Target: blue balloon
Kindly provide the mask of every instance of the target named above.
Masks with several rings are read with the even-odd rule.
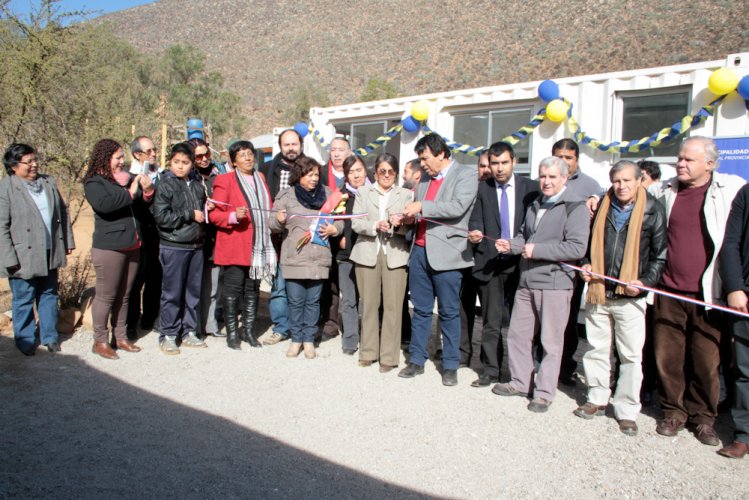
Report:
[[[740,81],[737,87],[737,91],[741,97],[745,99],[745,100],[749,100],[749,75],[745,75]]]
[[[538,90],[538,94],[541,99],[546,102],[550,102],[560,97],[560,92],[557,83],[552,80],[545,80],[539,85]]]
[[[421,125],[420,121],[413,118],[410,114],[409,116],[402,120],[403,129],[410,133],[416,132],[420,129]]]
[[[297,122],[293,127],[296,132],[303,138],[309,133],[309,128],[307,124],[303,122]]]

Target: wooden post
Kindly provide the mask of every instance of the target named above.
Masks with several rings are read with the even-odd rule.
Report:
[[[160,164],[162,168],[166,168],[166,163],[165,165],[166,160],[167,142],[167,126],[166,122],[163,122],[162,125],[161,151]]]

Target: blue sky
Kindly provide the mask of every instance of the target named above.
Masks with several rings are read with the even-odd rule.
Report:
[[[94,16],[123,9],[154,2],[154,0],[62,0],[56,3],[61,12],[68,12],[80,10],[97,11]],[[26,15],[30,10],[31,6],[38,6],[39,0],[10,0],[9,6],[15,14]]]

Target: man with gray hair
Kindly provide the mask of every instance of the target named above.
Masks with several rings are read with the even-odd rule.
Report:
[[[591,275],[587,272],[581,274],[583,281],[588,282],[585,316],[587,338],[592,348],[582,357],[588,389],[587,402],[575,410],[574,414],[585,419],[603,415],[611,397],[610,378],[610,355],[613,335],[621,363],[614,396],[611,402],[621,433],[634,436],[638,433],[636,418],[640,411],[640,389],[643,378],[642,355],[645,336],[646,292],[636,286],[656,286],[660,281],[666,258],[666,228],[664,207],[642,187],[643,173],[638,165],[630,161],[621,160],[612,167],[609,174],[612,186],[602,199],[594,219],[588,252],[582,268],[598,275],[605,274],[627,283],[623,285]]]
[[[662,280],[662,287],[672,293],[710,303],[718,302],[723,296],[722,284],[716,265],[733,199],[745,182],[741,177],[714,172],[719,164],[716,144],[708,137],[692,136],[682,143],[676,165],[676,177],[650,186],[649,190],[665,205],[667,219],[668,257]],[[703,444],[717,446],[720,442],[714,427],[720,392],[719,370],[722,317],[718,311],[666,296],[656,295],[654,307],[656,364],[659,373],[662,417],[655,431],[664,436],[676,436],[689,422],[697,438]]]
[[[496,384],[491,391],[502,396],[527,396],[532,393],[533,398],[527,409],[539,413],[547,411],[554,398],[558,379],[566,325],[574,286],[575,273],[559,263],[582,259],[585,255],[589,234],[589,216],[584,201],[576,201],[576,196],[565,187],[569,173],[568,165],[560,158],[550,157],[541,161],[539,168],[539,183],[541,194],[527,209],[525,220],[514,238],[496,240],[497,252],[521,255],[519,284],[516,292],[507,340],[511,382]],[[544,354],[539,368],[535,371],[533,341],[538,330]]]

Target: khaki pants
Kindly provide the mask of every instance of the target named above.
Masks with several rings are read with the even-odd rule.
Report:
[[[367,361],[379,361],[381,365],[398,366],[400,357],[400,349],[403,300],[407,282],[407,267],[392,269],[387,268],[386,255],[380,250],[375,267],[368,267],[357,264],[355,269],[357,286],[362,303],[362,323],[360,347],[360,360]],[[379,310],[382,296],[383,307],[382,326],[380,331],[379,316]]]
[[[643,377],[642,370],[642,352],[645,339],[645,326],[646,298],[636,298],[606,299],[606,304],[587,304],[585,318],[587,338],[592,348],[583,355],[583,365],[588,386],[588,401],[599,406],[608,405],[610,396],[611,348],[613,336],[620,360],[620,370],[615,393],[611,401],[615,416],[619,420],[636,420],[641,408],[640,399],[640,389]]]

